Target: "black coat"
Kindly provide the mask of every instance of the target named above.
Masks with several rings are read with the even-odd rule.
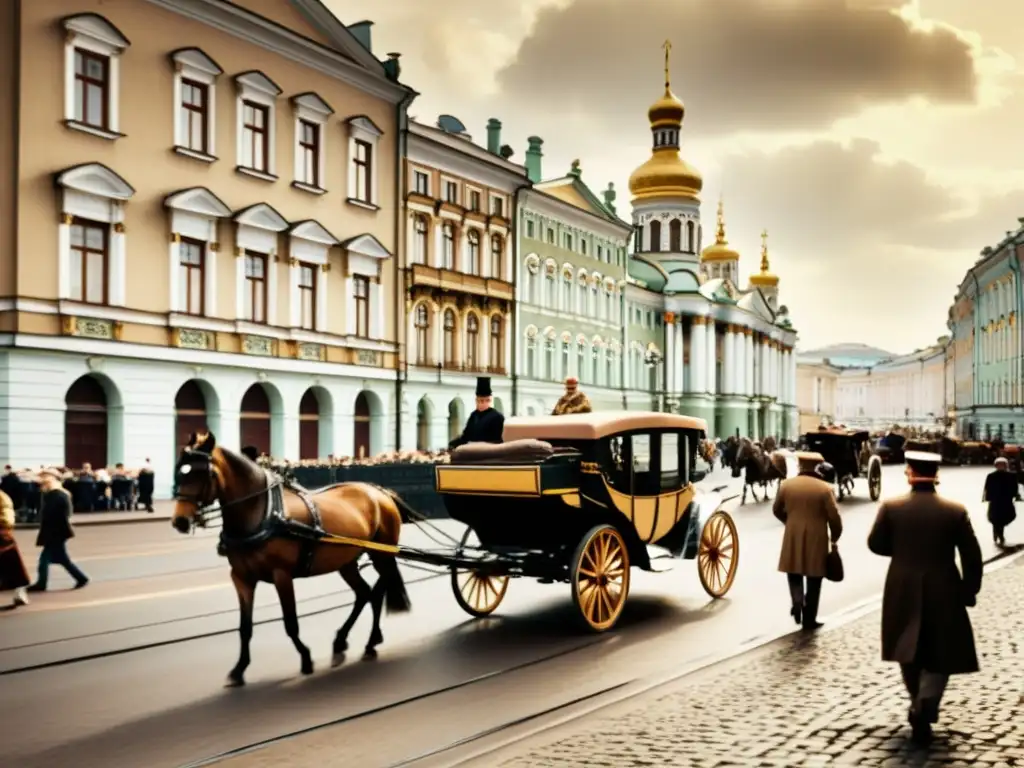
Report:
[[[984,488],[983,501],[988,501],[988,516],[989,522],[995,525],[1009,525],[1016,517],[1014,502],[1021,499],[1016,474],[1005,470],[995,470],[987,476]]]
[[[493,407],[483,411],[476,410],[469,416],[463,433],[449,443],[449,449],[453,449],[471,442],[502,443],[504,416]]]
[[[72,509],[70,494],[63,489],[57,489],[43,493],[42,498],[39,530],[36,542],[37,546],[44,547],[62,544],[75,535],[70,520]]]

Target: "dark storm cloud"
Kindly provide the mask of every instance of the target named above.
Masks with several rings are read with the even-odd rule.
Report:
[[[918,96],[940,103],[966,103],[975,99],[976,75],[969,45],[949,29],[919,30],[886,11],[849,9],[845,0],[621,0],[578,0],[564,9],[548,8],[540,13],[532,34],[523,41],[516,57],[498,76],[503,95],[540,109],[562,110],[569,107],[593,114],[610,128],[635,130],[649,104],[660,95],[663,65],[662,43],[667,37],[673,41],[673,89],[688,105],[687,134],[821,128],[868,105],[897,102]]]

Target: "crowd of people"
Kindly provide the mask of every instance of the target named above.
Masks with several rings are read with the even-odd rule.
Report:
[[[87,463],[78,469],[62,467],[17,470],[7,464],[0,480],[0,488],[10,499],[16,512],[26,520],[34,521],[41,507],[41,477],[43,473],[58,473],[61,484],[71,496],[74,512],[114,511],[133,511],[141,508],[153,513],[154,473],[148,458],[141,468],[128,469],[121,462],[111,467],[95,469]]]

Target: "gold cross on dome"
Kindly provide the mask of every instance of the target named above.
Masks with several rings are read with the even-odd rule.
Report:
[[[662,46],[665,52],[665,85],[666,89],[670,89],[670,52],[672,48],[671,40],[666,40]]]

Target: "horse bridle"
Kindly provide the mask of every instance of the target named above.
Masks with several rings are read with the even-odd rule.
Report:
[[[268,482],[266,487],[227,502],[218,502],[216,475],[210,454],[201,451],[185,450],[176,469],[174,497],[176,501],[192,504],[196,509],[193,519],[193,527],[206,528],[208,524],[222,518],[224,510],[249,501],[267,493],[283,481],[279,478],[272,479],[268,477]],[[180,491],[181,486],[180,477],[184,475],[191,475],[195,470],[203,474],[202,484],[196,494],[185,494]],[[201,461],[189,462],[188,457],[201,458]],[[196,464],[202,464],[204,469],[196,470]]]

